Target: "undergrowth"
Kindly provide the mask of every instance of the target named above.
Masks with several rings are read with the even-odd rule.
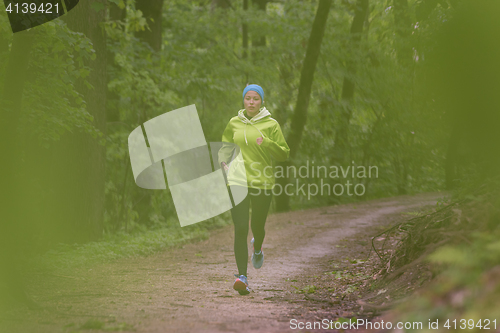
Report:
[[[432,330],[426,327],[428,321],[439,322],[438,329],[431,329],[435,332],[466,329],[470,331],[480,331],[488,323],[490,329],[498,330],[500,326],[500,255],[500,178],[495,178],[475,189],[463,189],[454,193],[453,198],[439,203],[434,212],[417,216],[385,230],[374,238],[384,236],[392,241],[397,241],[397,246],[388,252],[383,248],[375,249],[380,259],[380,272],[383,276],[378,285],[388,285],[404,274],[414,269],[420,270],[424,267],[429,270],[430,281],[394,309],[394,314],[402,321],[419,321],[425,323],[423,330]]]
[[[124,232],[105,235],[100,240],[83,244],[77,244],[71,245],[62,243],[48,251],[31,259],[29,263],[24,263],[24,267],[46,271],[78,267],[111,261],[119,258],[150,255],[161,251],[168,247],[177,246],[192,241],[208,239],[210,230],[222,227],[228,224],[230,220],[228,216],[229,212],[225,213],[204,223],[200,223],[184,227],[161,226],[154,229],[144,229],[132,234]]]

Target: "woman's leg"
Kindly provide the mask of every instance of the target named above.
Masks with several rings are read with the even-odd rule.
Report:
[[[234,249],[235,257],[239,275],[243,275],[247,276],[248,253],[248,249],[247,240],[249,228],[249,208],[250,200],[248,195],[246,198],[237,205],[231,209],[232,221],[233,219],[235,233],[234,244]],[[233,185],[232,190],[233,191],[237,190]]]
[[[252,209],[251,226],[252,231],[254,238],[254,247],[255,251],[259,252],[262,246],[263,241],[265,236],[265,224],[269,210],[270,204],[272,200],[272,190],[263,191],[265,190],[260,190],[260,194],[255,195],[259,191],[254,189],[250,189],[249,197],[250,197]]]

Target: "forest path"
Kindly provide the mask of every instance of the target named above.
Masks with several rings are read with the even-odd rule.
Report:
[[[104,332],[114,330],[145,332],[279,332],[290,331],[290,320],[294,318],[300,321],[306,318],[329,319],[352,315],[351,305],[340,303],[336,305],[313,304],[302,294],[297,294],[293,285],[318,283],[330,262],[344,258],[362,258],[368,255],[371,245],[371,237],[388,225],[406,218],[400,214],[436,204],[437,199],[443,197],[444,193],[426,193],[412,196],[404,196],[270,215],[266,224],[266,238],[263,246],[265,261],[262,269],[254,270],[249,259],[248,277],[251,294],[244,296],[239,295],[231,288],[237,271],[233,251],[233,227],[229,226],[211,232],[208,240],[188,244],[148,257],[118,259],[111,263],[96,265],[91,268],[73,270],[70,275],[53,275],[40,281],[38,285],[29,288],[34,300],[46,308],[38,311],[26,310],[0,322],[0,332],[48,332]],[[248,240],[250,250],[251,231]]]

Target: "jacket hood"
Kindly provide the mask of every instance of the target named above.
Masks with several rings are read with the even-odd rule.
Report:
[[[261,107],[258,114],[253,117],[250,119],[247,118],[244,113],[246,109],[242,109],[238,111],[238,116],[242,122],[246,123],[247,124],[254,124],[261,120],[265,117],[271,115],[271,113],[265,108],[267,107]]]
[[[245,109],[242,109],[238,111],[238,116],[241,121],[246,124],[245,126],[244,135],[246,144],[248,145],[248,143],[246,135],[246,125],[250,125],[257,129],[259,131],[263,138],[265,138],[264,134],[256,127],[253,125],[258,122],[264,118],[271,115],[269,111],[265,107],[261,107],[258,114],[253,117],[250,119],[247,118],[244,113]]]

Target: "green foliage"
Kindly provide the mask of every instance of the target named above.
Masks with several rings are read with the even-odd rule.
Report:
[[[456,246],[449,246],[441,248],[428,257],[431,262],[442,265],[441,274],[426,287],[414,301],[401,307],[401,313],[407,313],[417,319],[423,320],[428,318],[439,319],[443,324],[447,320],[473,319],[475,323],[481,320],[489,319],[491,321],[498,318],[500,314],[500,307],[497,300],[500,292],[499,276],[500,254],[500,245],[498,241],[500,234],[498,229],[493,233],[479,232],[473,233],[473,242],[469,244],[463,244]],[[480,328],[476,327],[472,331],[480,331]],[[440,324],[440,331],[446,330]],[[401,319],[409,315],[402,315]]]
[[[86,60],[95,60],[96,56],[91,41],[82,34],[73,32],[67,28],[66,24],[60,20],[56,20],[38,27],[37,35],[40,39],[33,50],[33,59],[28,70],[31,78],[26,82],[24,103],[26,111],[24,120],[26,128],[34,129],[33,135],[45,146],[59,139],[64,132],[83,131],[97,137],[102,135],[92,124],[93,119],[86,109],[86,103],[83,97],[76,89],[76,84],[81,79],[84,85],[91,86],[86,79],[90,73],[88,67],[84,65]]]
[[[289,134],[305,53],[318,2],[290,1],[269,3],[265,12],[252,8],[243,10],[241,1],[233,2],[230,8],[214,8],[207,2],[166,1],[163,9],[162,46],[156,53],[137,33],[152,30],[142,12],[135,8],[135,1],[113,0],[109,4],[127,12],[124,20],[107,20],[102,27],[107,39],[107,77],[107,113],[111,116],[106,131],[106,167],[104,233],[124,232],[177,225],[174,206],[169,191],[149,191],[137,187],[133,180],[128,154],[127,139],[130,132],[147,120],[171,110],[191,104],[196,105],[207,142],[219,141],[226,124],[242,106],[241,92],[246,83],[260,83],[266,91],[266,105],[273,117],[279,121],[285,135]],[[299,152],[291,163],[297,168],[313,161],[318,165],[331,166],[336,134],[346,125],[349,150],[339,163],[345,166],[378,166],[378,179],[346,179],[353,183],[363,183],[367,193],[361,198],[342,195],[337,202],[440,189],[444,183],[443,165],[449,131],[442,113],[426,89],[427,54],[433,49],[433,35],[450,11],[441,5],[414,28],[406,41],[394,39],[394,12],[385,2],[371,3],[369,17],[360,41],[356,41],[350,30],[354,7],[344,2],[330,11],[308,110],[308,118]],[[88,37],[69,30],[63,20],[55,20],[36,28],[37,41],[29,71],[30,79],[25,88],[25,128],[36,128],[30,135],[46,147],[67,132],[81,131],[96,136],[103,135],[93,127],[93,120],[87,111],[87,102],[76,87],[81,84],[88,86],[90,70],[85,64],[97,58]],[[324,205],[332,202],[332,196],[317,196],[312,200],[299,195],[290,197],[292,209]],[[341,100],[345,78],[355,83],[355,92],[353,100]],[[415,46],[413,59],[401,60],[397,52],[404,43]],[[12,39],[6,18],[0,15],[0,32]],[[248,25],[249,49],[242,48],[242,24]],[[0,55],[0,76],[4,72],[8,52]],[[299,179],[306,184],[319,184],[320,178]],[[350,122],[344,123],[341,116],[351,111]],[[102,4],[93,3],[93,10],[103,11]],[[265,37],[265,46],[255,43]]]
[[[443,238],[452,236],[447,245],[437,249],[426,258],[432,265],[435,277],[428,285],[423,288],[415,298],[397,308],[398,320],[418,320],[422,321],[439,319],[440,324],[439,331],[449,330],[442,325],[448,320],[474,320],[474,324],[487,319],[492,321],[500,316],[500,307],[497,300],[500,295],[500,270],[500,198],[498,178],[493,178],[479,188],[466,192],[456,191],[455,196],[456,200],[462,200],[463,204],[453,209],[455,216],[450,220],[455,222],[442,225],[435,232]],[[480,331],[481,327],[473,327],[472,331]],[[414,247],[421,247],[426,244],[416,243]]]
[[[32,52],[32,57],[27,72],[29,77],[25,84],[24,98],[23,103],[24,109],[20,131],[27,137],[31,137],[40,143],[43,147],[48,147],[52,142],[57,140],[66,132],[82,131],[98,138],[103,135],[92,124],[92,116],[87,112],[85,100],[75,87],[79,81],[88,86],[89,69],[85,64],[85,60],[95,60],[96,56],[91,41],[82,34],[71,31],[62,20],[54,20],[38,27],[32,31],[35,41]],[[12,34],[7,33],[8,27],[5,14],[0,17],[0,33],[5,36],[9,36],[9,45],[12,40]],[[8,52],[1,54],[0,77],[4,78],[3,73],[8,63]],[[3,89],[3,81],[0,89]]]
[[[191,239],[207,237],[207,230],[230,223],[229,212],[208,221],[180,229],[169,189],[162,191],[143,190],[135,185],[128,155],[127,139],[130,132],[146,121],[166,112],[191,104],[196,105],[207,142],[220,141],[223,128],[242,106],[241,91],[247,83],[261,84],[266,92],[266,106],[288,137],[296,103],[302,67],[318,2],[294,0],[268,3],[266,13],[255,9],[242,10],[242,1],[233,1],[230,8],[213,8],[210,2],[167,0],[162,12],[162,49],[156,53],[137,33],[152,30],[142,12],[136,9],[134,0],[109,0],[110,4],[126,12],[124,20],[107,20],[102,27],[107,39],[107,63],[107,111],[110,116],[105,136],[94,127],[94,122],[87,109],[88,102],[77,88],[82,85],[92,89],[88,81],[92,71],[86,64],[97,59],[92,43],[85,35],[69,30],[63,20],[55,20],[33,29],[35,40],[24,93],[22,128],[28,138],[46,148],[69,132],[81,132],[104,139],[106,147],[104,234],[102,241],[71,246],[61,245],[45,254],[40,261],[46,267],[63,267],[130,256],[147,255]],[[315,165],[378,166],[378,178],[357,179],[348,174],[348,181],[365,185],[367,194],[361,198],[345,196],[335,199],[335,203],[400,194],[441,190],[444,184],[444,164],[450,136],[450,121],[429,81],[434,69],[431,59],[436,47],[436,35],[453,15],[453,9],[441,1],[430,9],[421,1],[411,1],[407,14],[415,25],[407,27],[410,33],[404,38],[397,33],[394,8],[387,2],[371,2],[370,11],[361,36],[355,36],[349,31],[353,18],[352,1],[343,1],[330,11],[308,109],[308,116],[299,151],[291,164],[298,167],[314,161]],[[498,316],[498,266],[500,262],[499,212],[500,202],[496,201],[487,210],[489,216],[476,216],[477,229],[467,235],[469,242],[449,245],[436,251],[428,259],[443,270],[440,280],[414,304],[423,320],[450,315],[477,316],[480,309],[485,316]],[[9,54],[2,46],[11,47],[12,35],[6,14],[0,17],[0,63],[0,78],[4,77]],[[479,181],[472,165],[465,176],[457,182],[460,187],[454,198],[467,198],[478,204],[484,204],[482,195],[470,194],[470,188]],[[296,209],[332,204],[332,197],[291,196],[291,208]],[[346,286],[345,294],[356,291],[358,280],[368,277],[338,270],[327,273]],[[347,147],[338,160],[334,154],[337,136],[345,130]],[[341,98],[348,80],[355,86],[353,99]],[[434,231],[449,225],[452,219],[436,221],[431,227]],[[249,49],[243,49],[243,23],[249,32]],[[100,12],[106,9],[102,3],[92,2],[92,10]],[[304,184],[320,184],[320,178],[300,179]],[[438,200],[436,208],[442,209],[449,205],[449,199]],[[314,293],[316,286],[306,286],[296,292]],[[456,297],[457,301],[441,307],[442,301]],[[420,218],[424,215],[412,212],[406,214]],[[350,264],[361,263],[360,259],[351,259]]]
[[[488,269],[500,264],[500,243],[499,239],[500,233],[497,229],[494,233],[489,232],[479,231],[471,234],[473,240],[471,244],[462,244],[458,246],[446,246],[439,249],[428,257],[429,261],[444,265],[449,268],[447,274],[454,279],[455,283],[450,284],[450,289],[457,285],[477,282],[478,276]]]

